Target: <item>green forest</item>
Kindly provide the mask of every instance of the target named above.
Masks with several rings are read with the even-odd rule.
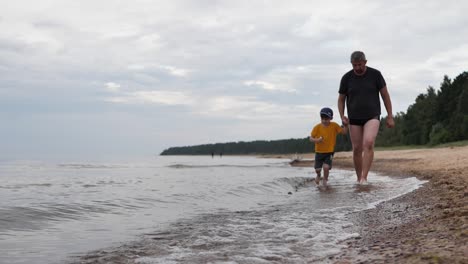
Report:
[[[445,143],[464,140],[468,140],[468,72],[463,72],[452,80],[447,76],[444,77],[439,89],[428,87],[426,92],[417,96],[414,103],[408,107],[407,112],[400,112],[395,115],[395,127],[389,130],[385,124],[385,116],[381,121],[380,130],[376,142],[376,147],[389,147],[411,145],[424,145],[433,146]],[[308,153],[314,151],[314,144],[307,138],[294,139],[274,140],[269,141],[263,140],[244,142],[232,142],[179,147],[172,147],[163,151],[160,155],[203,155],[220,154],[233,155],[266,154]],[[350,151],[351,147],[349,136],[338,135],[335,151]]]

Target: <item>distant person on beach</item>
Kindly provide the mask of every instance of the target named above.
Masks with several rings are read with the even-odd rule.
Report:
[[[339,134],[347,134],[347,126],[341,126],[336,123],[331,121],[333,118],[333,113],[332,109],[326,107],[321,109],[320,114],[321,119],[321,123],[315,125],[311,133],[310,141],[315,143],[315,158],[314,167],[317,175],[314,182],[318,185],[320,184],[322,167],[324,174],[323,181],[323,185],[326,186],[328,181],[329,172],[332,167],[332,163],[336,141],[336,136]]]
[[[338,106],[339,113],[343,124],[349,126],[350,137],[353,149],[353,160],[358,183],[366,183],[368,174],[372,164],[374,155],[374,143],[379,130],[381,110],[379,93],[383,101],[387,112],[386,125],[390,128],[395,126],[394,119],[392,113],[392,105],[389,93],[387,89],[386,83],[380,71],[366,66],[367,61],[365,54],[361,51],[356,51],[351,54],[350,61],[353,69],[344,74],[341,80],[339,89]],[[346,116],[344,112],[346,106],[348,115]]]

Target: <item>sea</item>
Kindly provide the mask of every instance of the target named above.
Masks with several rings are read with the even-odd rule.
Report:
[[[210,156],[158,156],[129,161],[98,162],[0,161],[0,263],[32,263],[36,264],[75,263],[325,263],[346,246],[345,240],[359,236],[350,219],[350,214],[373,207],[380,203],[420,188],[423,182],[413,177],[392,177],[371,173],[367,185],[356,184],[355,172],[333,168],[330,173],[328,188],[317,187],[312,180],[315,175],[312,167],[291,167],[288,159],[229,156]]]

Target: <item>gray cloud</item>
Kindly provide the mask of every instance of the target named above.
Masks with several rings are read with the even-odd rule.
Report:
[[[3,12],[0,21],[0,115],[4,121],[2,125],[1,143],[9,146],[3,158],[54,157],[79,156],[89,150],[96,155],[115,155],[156,153],[169,146],[244,140],[304,137],[318,120],[317,112],[324,104],[335,109],[339,79],[349,68],[349,54],[354,50],[364,50],[368,57],[368,65],[381,70],[387,81],[396,112],[403,111],[430,85],[437,88],[445,74],[454,77],[466,69],[468,58],[468,17],[463,13],[468,4],[460,1],[395,1],[391,3],[371,1],[184,1],[40,1],[19,1],[0,1]],[[42,147],[32,147],[39,136]],[[44,152],[44,145],[56,146]]]

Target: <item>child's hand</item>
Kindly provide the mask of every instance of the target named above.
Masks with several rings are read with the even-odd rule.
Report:
[[[318,140],[318,142],[323,142],[323,137],[319,137]]]

